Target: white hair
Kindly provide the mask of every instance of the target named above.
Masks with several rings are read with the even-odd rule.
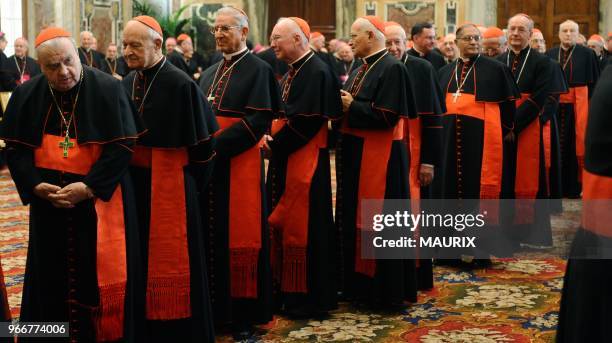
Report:
[[[399,31],[402,39],[405,41],[407,40],[407,35],[403,27],[398,25],[393,25],[386,27],[386,30],[390,30],[395,29]]]
[[[300,37],[302,44],[303,48],[304,47],[308,46],[309,42],[309,40],[304,33],[300,27],[296,22],[289,18],[283,17],[282,17],[278,19],[277,24],[277,25],[281,23],[282,22],[290,22],[291,27],[294,29],[292,33],[297,33]]]
[[[249,27],[248,18],[243,12],[235,8],[230,6],[225,6],[227,7],[223,7],[217,11],[217,16],[220,15],[225,15],[234,17],[234,18],[241,27]]]
[[[93,33],[90,31],[83,31],[81,32],[80,33],[80,38],[82,39],[84,35],[88,34],[92,36],[93,39]]]
[[[517,17],[521,17],[526,19],[528,23],[527,26],[528,30],[532,32],[534,28],[534,22],[532,18],[524,14],[520,13],[513,16],[508,20],[508,27],[509,25],[510,20],[511,20]]]
[[[373,33],[376,40],[384,42],[385,38],[384,33],[377,29],[371,22],[366,19],[362,18],[358,18],[355,22],[361,30],[369,31]]]
[[[572,20],[567,20],[563,22],[559,25],[560,29],[561,27],[567,25],[571,25],[575,27],[577,32],[579,32],[579,24]]]

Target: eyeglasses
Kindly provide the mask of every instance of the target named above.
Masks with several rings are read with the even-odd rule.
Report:
[[[219,31],[224,34],[226,34],[232,29],[236,28],[238,29],[242,27],[239,25],[233,25],[231,26],[218,26],[212,27],[209,29],[210,33],[214,35],[215,33]]]
[[[470,35],[468,36],[459,37],[456,39],[461,40],[462,40],[465,42],[469,42],[473,40],[477,42],[479,42],[481,39],[482,38],[478,35]]]

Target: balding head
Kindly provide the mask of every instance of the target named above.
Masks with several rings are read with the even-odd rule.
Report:
[[[567,20],[560,24],[559,29],[559,37],[561,42],[561,46],[567,49],[568,48],[576,44],[578,38],[579,32],[579,27],[577,23],[571,20]]]
[[[277,58],[287,63],[292,63],[305,54],[308,50],[308,40],[299,25],[294,20],[287,18],[281,18],[273,28],[270,39],[271,47],[274,51]]]
[[[399,25],[390,25],[385,27],[386,46],[389,53],[398,59],[402,58],[406,50],[406,39],[407,39],[405,30]]]
[[[509,43],[511,47],[514,52],[518,52],[525,48],[529,46],[531,36],[533,32],[534,24],[533,20],[529,17],[523,14],[517,14],[509,19],[508,23],[507,32],[509,39]]]
[[[458,49],[455,42],[456,38],[456,35],[451,33],[444,36],[442,44],[441,51],[448,61],[454,61],[458,56]]]
[[[91,49],[92,39],[93,41],[93,36],[92,32],[88,31],[82,31],[80,34],[80,45],[83,49],[87,50]]]
[[[36,49],[39,64],[43,73],[47,78],[52,88],[61,92],[67,91],[73,88],[79,82],[82,68],[81,64],[74,41],[70,38],[64,37],[59,37],[47,40],[40,44]]]
[[[338,57],[343,61],[346,62],[350,62],[354,60],[354,55],[352,50],[349,44],[344,42],[340,42],[338,45],[337,50]]]
[[[537,30],[538,31],[534,30],[531,37],[530,42],[530,44],[531,48],[541,53],[545,53],[546,51],[546,43],[543,35],[541,31]]]
[[[355,56],[361,58],[365,57],[385,48],[385,35],[368,20],[364,18],[359,18],[351,25],[351,39],[350,44],[354,52]]]
[[[123,46],[124,56],[130,69],[135,69],[140,70],[149,68],[159,61],[162,55],[161,49],[162,43],[162,36],[150,27],[139,21],[135,20],[130,20],[126,25],[123,32]]]
[[[28,51],[28,42],[25,38],[21,37],[15,40],[14,45],[15,56],[22,58],[26,56]]]

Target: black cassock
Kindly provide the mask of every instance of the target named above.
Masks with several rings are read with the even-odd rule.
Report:
[[[123,77],[124,77],[131,71],[127,64],[124,57],[120,56],[113,60],[106,58],[103,60],[101,70],[107,73],[112,75],[115,73]]]
[[[442,117],[446,109],[443,93],[438,81],[436,73],[431,63],[424,59],[405,54],[402,59],[408,72],[414,94],[419,119],[409,119],[405,136],[408,145],[410,166],[409,178],[411,199],[439,198],[441,182],[439,170],[441,166],[440,158],[442,138]],[[431,259],[421,259],[417,264],[419,290],[433,288],[433,267]],[[420,187],[419,182],[420,163],[434,165],[434,178],[431,184],[425,187]],[[416,125],[415,129],[410,125]]]
[[[48,151],[61,166],[48,162],[41,153],[46,139],[52,136],[64,137],[65,127],[54,102],[45,75],[40,75],[16,89],[11,98],[6,115],[1,125],[0,135],[8,144],[7,154],[9,167],[23,203],[30,205],[30,221],[28,253],[20,317],[21,321],[37,322],[46,321],[69,322],[71,337],[81,341],[95,341],[92,317],[100,303],[100,291],[98,286],[96,245],[97,239],[97,201],[107,202],[115,195],[122,194],[124,214],[127,257],[127,282],[125,304],[124,339],[134,341],[138,319],[136,305],[138,276],[142,272],[139,261],[139,241],[132,186],[127,171],[132,147],[137,136],[143,129],[131,106],[127,95],[118,81],[103,73],[84,66],[82,83],[63,93],[55,92],[56,100],[68,121],[78,94],[78,99],[70,129],[70,137],[76,138],[74,147],[68,150],[68,157],[62,159],[62,152],[55,139]],[[41,181],[62,187],[74,182],[83,182],[93,190],[97,200],[84,200],[71,209],[59,209],[34,194],[33,190]],[[76,149],[100,148],[100,155],[85,175],[69,168],[80,162],[70,157]],[[96,158],[88,154],[83,159]]]
[[[554,64],[547,56],[527,47],[516,54],[511,50],[501,55],[497,59],[509,67],[521,93],[521,100],[517,100],[514,131],[516,136],[516,171],[514,194],[518,201],[514,221],[517,225],[516,229],[520,236],[521,242],[541,246],[548,246],[552,244],[552,234],[550,224],[550,209],[547,201],[540,201],[533,203],[527,199],[549,199],[547,162],[550,163],[552,148],[549,141],[546,146],[544,139],[550,140],[551,130],[549,119],[543,115],[545,107],[550,95],[555,95],[552,90],[555,81]]]
[[[431,63],[437,73],[442,67],[443,67],[447,64],[443,56],[435,50],[433,50],[423,56],[421,56],[419,52],[413,48],[407,51],[407,53],[412,56],[422,58],[426,60]]]
[[[447,112],[443,119],[442,166],[439,170],[442,181],[442,198],[447,199],[463,199],[461,210],[454,204],[450,211],[471,211],[478,208],[480,199],[489,199],[512,198],[514,183],[514,164],[515,144],[503,139],[514,127],[515,101],[520,95],[509,69],[502,63],[479,54],[466,62],[460,59],[442,68],[438,73],[440,85],[445,89]],[[507,209],[493,204],[494,209],[491,216],[501,219],[501,213]],[[451,250],[442,250],[440,257],[447,257]],[[457,94],[458,85],[462,85],[461,92]],[[488,231],[481,239],[488,239]]]
[[[25,59],[14,56],[10,56],[2,66],[2,71],[6,76],[6,80],[2,86],[3,91],[13,91],[17,86],[21,84],[21,77],[24,76],[24,82],[40,74],[41,72],[40,68],[36,60],[32,59],[27,55]]]
[[[611,213],[610,199],[612,199],[612,159],[610,153],[612,149],[612,139],[610,133],[612,129],[612,117],[609,112],[612,107],[612,68],[608,67],[604,70],[592,96],[586,134],[585,166],[583,183],[583,211],[588,211],[586,206],[593,205],[601,208],[583,213],[582,226],[574,237],[565,275],[557,329],[556,342],[565,343],[582,341],[587,342],[608,342],[612,337],[609,328],[609,319],[612,315],[612,275],[604,271],[612,269],[612,262],[609,258],[612,247],[612,232],[610,223]],[[601,252],[607,255],[604,259],[594,253]]]
[[[137,163],[135,159],[144,156],[146,150],[151,154],[158,152],[176,152],[186,154],[186,159],[174,178],[182,178],[184,185],[177,195],[184,196],[188,263],[191,314],[189,318],[164,320],[148,320],[145,331],[138,338],[148,342],[157,341],[171,342],[180,336],[185,342],[214,342],[214,333],[209,295],[205,255],[203,243],[204,228],[199,210],[198,189],[202,189],[208,180],[212,169],[214,139],[210,136],[218,128],[209,107],[197,85],[181,71],[168,62],[164,56],[155,66],[143,71],[133,71],[122,80],[123,87],[129,92],[147,130],[139,139],[130,168],[130,173],[134,181],[142,248],[142,264],[145,272],[139,287],[141,294],[139,309],[144,319],[145,313],[145,297],[147,293],[147,271],[154,267],[148,263],[151,255],[157,252],[149,249],[150,235],[154,229],[150,224],[154,215],[152,198],[160,199],[161,194],[156,194],[151,191],[159,186],[155,184],[154,174],[163,167],[152,162],[148,164]],[[165,223],[172,227],[179,223]]]
[[[407,147],[403,139],[402,121],[408,117],[416,118],[416,109],[406,68],[402,62],[388,54],[385,49],[365,59],[364,64],[352,73],[344,88],[353,95],[354,100],[344,118],[338,143],[336,164],[338,184],[337,193],[336,221],[340,236],[338,248],[340,255],[340,264],[339,268],[340,288],[346,297],[355,301],[384,306],[400,304],[404,301],[416,301],[417,281],[415,260],[370,260],[362,259],[359,249],[362,229],[358,227],[358,208],[361,199],[409,199]],[[363,168],[367,168],[367,172],[376,176],[376,180],[360,178]],[[371,190],[368,194],[360,193],[360,188]],[[381,151],[375,147],[382,145]],[[370,157],[379,161],[369,161]]]
[[[193,58],[187,62],[181,53],[175,50],[167,55],[168,61],[172,63],[174,66],[183,71],[192,79],[197,71],[198,66],[196,60]]]
[[[285,75],[288,70],[288,66],[286,62],[279,60],[276,56],[273,49],[267,49],[263,51],[256,54],[256,56],[267,62],[270,65],[274,72],[275,77],[279,80]]]
[[[282,294],[282,300],[287,310],[326,311],[336,307],[336,229],[333,219],[329,152],[327,146],[327,119],[337,119],[343,114],[340,96],[340,86],[326,64],[310,51],[306,56],[293,63],[281,83],[283,106],[280,119],[275,122],[284,125],[278,130],[273,129],[273,140],[269,144],[272,150],[267,179],[268,196],[271,201],[271,212],[270,221],[275,239],[272,248],[280,250],[272,261],[277,282]],[[307,233],[299,232],[301,238],[300,245],[290,241],[295,235],[290,231],[297,226],[301,230],[306,229]],[[288,269],[293,261],[303,268]],[[298,188],[302,184],[298,180],[309,181],[304,188]],[[302,213],[294,208],[304,205],[306,209]],[[297,280],[302,280],[302,284],[296,286]],[[280,225],[275,226],[275,219]]]
[[[576,45],[566,51],[559,47],[551,48],[546,54],[552,59],[560,63],[570,90],[569,94],[561,95],[560,99],[558,116],[559,122],[559,134],[561,147],[562,179],[562,186],[563,196],[575,198],[580,196],[581,188],[580,182],[581,170],[584,166],[583,157],[584,134],[588,112],[588,100],[599,77],[600,69],[595,53],[590,49],[580,45]]]
[[[217,154],[213,175],[206,191],[201,194],[203,216],[208,233],[204,238],[207,253],[211,291],[215,322],[221,324],[231,323],[237,328],[252,324],[266,323],[272,319],[272,279],[270,265],[270,235],[267,219],[269,212],[267,208],[264,178],[264,159],[259,144],[264,134],[269,131],[273,117],[278,111],[280,104],[277,82],[269,65],[246,49],[228,60],[223,59],[205,70],[201,77],[200,86],[211,105],[222,130],[215,135],[217,141],[215,149]]]
[[[78,50],[80,60],[82,64],[98,69],[102,70],[104,67],[105,61],[104,63],[105,56],[101,53],[95,50],[89,49],[91,50],[87,51],[81,47],[79,47]]]

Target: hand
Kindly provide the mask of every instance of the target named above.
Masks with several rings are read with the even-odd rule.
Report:
[[[420,166],[419,177],[419,182],[421,187],[427,186],[427,185],[431,184],[432,181],[434,177],[434,167],[429,165],[425,165],[421,164]]]
[[[34,187],[33,191],[35,195],[52,203],[53,207],[64,208],[71,208],[72,204],[68,201],[61,199],[54,198],[57,192],[62,189],[58,186],[43,182]]]
[[[200,73],[194,73],[193,76],[195,80],[198,80],[200,77]]]
[[[341,94],[342,105],[343,107],[343,112],[348,112],[348,110],[350,106],[353,101],[354,100],[352,95],[348,92],[344,90],[340,90]]]
[[[89,199],[94,197],[93,193],[85,183],[81,182],[75,182],[77,183],[72,183],[66,186],[54,194],[49,195],[50,198],[56,200],[60,200],[69,202],[72,207],[78,203],[84,200]]]
[[[270,158],[272,155],[272,150],[268,143],[274,140],[272,136],[266,134],[266,135],[263,136],[263,142],[264,158],[270,159]]]
[[[116,73],[115,72],[112,76],[119,80],[122,80],[123,78],[122,76]]]

